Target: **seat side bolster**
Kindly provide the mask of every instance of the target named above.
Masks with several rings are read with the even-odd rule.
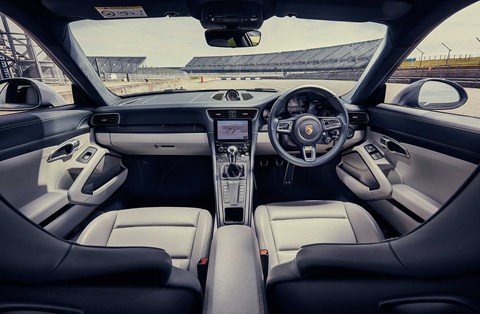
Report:
[[[196,274],[197,270],[197,264],[202,257],[208,257],[213,231],[213,221],[211,215],[208,211],[202,209],[199,211],[198,218],[195,236],[192,248],[192,252],[190,258],[189,271]]]
[[[269,268],[271,268],[279,263],[277,253],[277,249],[274,238],[267,206],[264,205],[257,207],[254,217],[254,221],[256,233],[260,249],[267,249],[269,252]]]
[[[359,206],[355,204],[351,203],[344,203],[346,213],[358,243],[375,243],[381,241],[385,239],[383,234],[378,225],[370,214],[366,210]]]
[[[334,276],[347,276],[353,273],[364,273],[395,276],[411,276],[407,269],[404,268],[391,249],[388,242],[371,244],[315,244],[302,247],[293,261],[278,265],[271,270],[267,282],[267,287],[279,283],[298,280],[308,278]]]
[[[370,244],[320,244],[308,245],[301,248],[294,261],[296,263],[297,269],[301,277],[306,277],[319,274],[325,274],[337,269],[341,271],[340,273],[357,272],[361,272],[401,276],[408,276],[411,274],[404,267],[393,252],[388,242],[382,242]]]
[[[109,238],[115,226],[115,223],[118,215],[118,211],[112,211],[103,214],[94,219],[82,232],[77,241],[77,243],[86,245],[99,246],[107,246]]]
[[[46,280],[56,282],[60,281],[81,280],[107,281],[115,277],[115,282],[129,283],[134,282],[141,282],[155,284],[165,284],[169,279],[172,270],[171,257],[163,250],[154,248],[134,247],[103,247],[85,246],[76,244],[72,244],[62,261],[57,265],[51,275]]]

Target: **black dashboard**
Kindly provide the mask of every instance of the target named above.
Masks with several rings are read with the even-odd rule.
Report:
[[[252,97],[242,97],[237,101],[222,100],[214,95],[221,94],[225,96],[227,91],[215,90],[185,91],[161,94],[141,95],[134,97],[124,98],[114,106],[98,108],[90,121],[98,141],[102,144],[113,148],[122,153],[137,154],[210,154],[216,131],[216,120],[247,119],[251,127],[252,139],[257,140],[257,153],[264,154],[274,154],[268,138],[267,123],[270,109],[282,93],[276,91],[254,90],[249,90],[248,94]],[[335,116],[336,112],[326,99],[320,95],[306,93],[294,95],[286,103],[285,107],[279,114],[284,117],[289,117],[305,113],[310,113],[321,117]],[[344,103],[350,118],[349,138],[357,140],[363,137],[362,133],[369,118],[361,107]],[[248,92],[241,90],[237,93],[243,95]]]

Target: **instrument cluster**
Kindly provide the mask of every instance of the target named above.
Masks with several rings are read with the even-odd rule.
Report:
[[[336,110],[329,104],[328,100],[321,96],[316,94],[311,95],[306,93],[301,93],[291,97],[286,104],[284,110],[280,114],[281,118],[286,118],[293,117],[298,115],[308,113],[320,117],[332,117],[337,115]],[[262,113],[262,117],[266,122],[268,120],[270,112],[270,108],[265,108]]]

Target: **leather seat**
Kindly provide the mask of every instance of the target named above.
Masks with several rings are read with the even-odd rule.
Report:
[[[79,244],[98,246],[119,246],[123,247],[138,246],[152,247],[164,249],[171,257],[173,266],[196,273],[196,266],[201,257],[208,256],[212,233],[212,218],[209,212],[203,209],[183,207],[151,207],[149,208],[138,208],[107,212],[99,216],[88,225],[77,240]]]
[[[0,196],[0,250],[5,253],[0,260],[0,305],[5,312],[14,313],[170,313],[201,313],[203,301],[201,285],[194,273],[172,266],[171,256],[158,246],[166,247],[176,258],[175,263],[184,268],[190,268],[190,262],[207,250],[211,235],[211,217],[206,211],[192,208],[161,208],[139,209],[110,212],[100,216],[86,229],[79,242],[102,245],[92,246],[62,240],[52,235],[3,202]],[[148,245],[157,247],[138,247],[138,245]],[[124,245],[124,247],[111,247],[114,245]]]
[[[269,249],[269,269],[280,263],[284,263],[293,260],[301,247],[305,245],[319,243],[370,243],[380,241],[384,239],[383,235],[375,221],[366,210],[355,204],[336,201],[299,201],[295,202],[274,203],[260,206],[256,209],[254,217],[255,227],[260,249]]]

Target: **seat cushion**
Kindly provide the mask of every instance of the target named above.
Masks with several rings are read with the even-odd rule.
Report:
[[[334,201],[300,201],[294,202],[274,203],[260,206],[255,210],[254,221],[260,249],[269,249],[269,268],[294,259],[298,251],[303,245],[319,243],[366,243],[382,241],[384,237],[377,224],[368,212],[357,204]]]
[[[104,213],[91,222],[82,233],[77,241],[79,244],[98,246],[139,246],[154,247],[163,249],[171,256],[173,265],[196,274],[196,266],[201,257],[208,256],[212,233],[212,217],[208,211],[196,208],[176,207],[150,207],[148,208],[139,208],[114,211]]]

